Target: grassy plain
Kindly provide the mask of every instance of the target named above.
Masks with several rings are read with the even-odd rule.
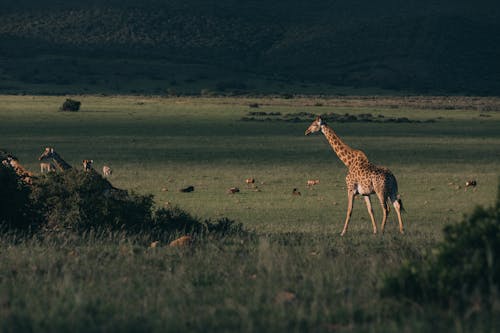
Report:
[[[419,258],[440,239],[444,224],[457,222],[476,205],[491,205],[495,199],[500,167],[500,100],[496,98],[439,97],[377,98],[355,97],[321,98],[180,98],[75,96],[83,103],[80,113],[57,112],[65,97],[27,96],[0,96],[0,148],[13,152],[28,169],[38,170],[37,158],[45,146],[53,146],[69,163],[79,167],[82,159],[93,159],[98,171],[106,163],[115,170],[110,180],[118,187],[154,194],[157,205],[176,205],[202,218],[225,216],[243,223],[246,228],[255,232],[255,237],[204,242],[192,249],[149,248],[138,241],[115,235],[105,239],[90,235],[81,238],[44,241],[3,236],[0,247],[0,328],[5,331],[264,331],[420,331],[439,328],[445,329],[490,331],[495,323],[476,321],[401,300],[382,300],[378,291],[383,275],[394,272],[403,260]],[[292,112],[368,114],[435,122],[407,123],[346,122],[330,124],[351,147],[362,149],[375,164],[388,166],[397,177],[405,209],[405,236],[398,235],[395,216],[391,214],[385,235],[372,236],[368,215],[361,199],[356,201],[348,235],[339,237],[346,209],[345,169],[322,136],[304,137],[308,122],[262,121],[241,121],[251,111],[288,113]],[[466,179],[478,180],[476,190],[463,188]],[[244,179],[254,176],[258,190],[245,186]],[[310,189],[305,186],[307,179],[320,179],[320,184]],[[180,193],[177,189],[189,185],[195,186],[194,193]],[[237,185],[242,193],[228,196],[226,189]],[[378,204],[373,200],[377,221],[381,216]],[[292,188],[297,188],[303,195],[292,196]],[[258,109],[248,107],[258,102]]]

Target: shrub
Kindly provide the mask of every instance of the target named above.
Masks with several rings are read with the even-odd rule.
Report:
[[[247,232],[243,229],[243,225],[227,218],[221,218],[215,221],[211,220],[205,220],[206,232],[209,234],[221,236],[240,235],[244,234]]]
[[[159,237],[164,234],[181,233],[198,233],[203,232],[204,226],[195,218],[188,213],[177,207],[169,209],[161,208],[155,211],[153,217],[152,232],[156,234]]]
[[[0,226],[2,229],[13,230],[24,230],[24,231],[36,228],[37,222],[36,215],[30,200],[30,189],[11,168],[0,164]]]
[[[166,209],[162,208],[157,210],[154,214],[153,223],[153,227],[148,231],[158,239],[173,234],[182,233],[223,236],[240,235],[245,233],[242,224],[226,218],[214,220],[209,219],[202,222],[179,208],[176,207],[171,209]]]
[[[151,210],[153,203],[152,196],[143,196],[130,194],[126,191],[114,188],[108,181],[95,172],[85,172],[77,170],[69,170],[61,173],[50,173],[42,177],[34,188],[32,196],[35,205],[40,214],[44,217],[47,228],[51,230],[68,229],[79,231],[94,229],[123,230],[133,232],[141,230],[143,225],[151,222]]]
[[[74,100],[70,99],[66,99],[66,100],[60,108],[60,111],[68,111],[75,112],[79,111],[81,104],[81,102],[79,101]]]
[[[32,230],[41,229],[52,234],[62,231],[80,234],[92,231],[102,232],[119,231],[128,234],[139,234],[149,239],[166,240],[177,234],[190,234],[227,236],[243,233],[242,225],[225,218],[213,221],[209,220],[202,221],[178,208],[167,209],[163,208],[153,211],[153,196],[133,194],[113,187],[109,181],[96,172],[85,172],[74,169],[63,172],[49,173],[38,178],[31,187],[26,185],[11,168],[0,164],[0,226],[1,230]]]
[[[484,308],[490,309],[496,296],[498,301],[500,282],[500,187],[496,205],[486,209],[478,206],[472,215],[459,224],[446,226],[444,230],[444,239],[431,253],[426,259],[420,262],[406,262],[398,273],[385,279],[382,291],[384,295],[396,297],[402,296],[418,302],[433,303],[460,311],[473,308],[479,304]]]

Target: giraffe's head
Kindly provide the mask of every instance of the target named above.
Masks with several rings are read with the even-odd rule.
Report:
[[[319,115],[311,124],[307,129],[305,132],[305,135],[309,135],[313,133],[315,133],[321,131],[321,126],[326,124],[321,118]]]
[[[47,147],[44,151],[39,158],[39,160],[49,159],[53,157],[54,155],[54,148]]]

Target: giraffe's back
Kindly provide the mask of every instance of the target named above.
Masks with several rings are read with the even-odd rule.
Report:
[[[398,188],[396,178],[388,168],[376,166],[370,163],[358,165],[354,168],[350,168],[346,179],[347,187],[362,195],[369,195],[375,193],[382,193],[385,198],[389,197],[394,198],[397,196]]]
[[[395,199],[397,195],[398,191],[398,187],[396,178],[393,174],[388,168],[384,167],[378,167],[374,166],[372,170],[372,180],[375,192],[380,193],[380,192],[384,194],[384,197],[390,197],[391,199]]]

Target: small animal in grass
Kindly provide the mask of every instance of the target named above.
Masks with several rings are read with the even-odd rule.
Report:
[[[319,180],[308,180],[307,182],[307,186],[313,186],[319,184]]]
[[[255,183],[255,179],[253,178],[247,178],[245,181],[247,185],[253,185]]]
[[[83,166],[83,170],[86,172],[88,172],[92,170],[92,168],[93,160],[84,159],[82,162]]]
[[[477,186],[477,181],[475,180],[468,180],[467,182],[466,180],[465,187],[473,187],[473,188]]]
[[[239,188],[235,187],[231,187],[233,188],[229,188],[227,191],[228,194],[234,194],[240,192]]]
[[[193,192],[194,190],[194,186],[188,186],[186,187],[181,189],[178,191],[185,193]]]
[[[102,169],[102,172],[105,177],[110,176],[111,176],[113,171],[112,170],[109,166],[105,165],[104,165]]]
[[[171,247],[182,247],[187,246],[192,244],[193,240],[191,236],[189,235],[184,235],[186,236],[182,236],[170,242],[168,246]]]
[[[292,195],[296,196],[300,196],[301,195],[300,190],[299,192],[297,188],[294,188],[292,192]]]

